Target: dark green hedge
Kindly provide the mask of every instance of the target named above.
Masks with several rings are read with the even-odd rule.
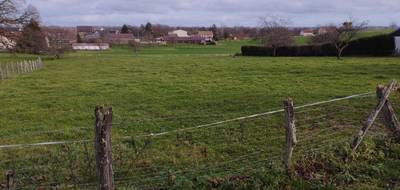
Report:
[[[393,35],[382,35],[366,38],[364,38],[351,42],[349,46],[343,51],[343,56],[391,56],[393,53],[395,48],[394,39]],[[282,47],[277,49],[277,56],[336,56],[336,48],[329,44],[325,44],[323,45],[316,45],[298,46]],[[268,47],[254,46],[242,46],[242,55],[247,56],[273,56],[273,48]]]

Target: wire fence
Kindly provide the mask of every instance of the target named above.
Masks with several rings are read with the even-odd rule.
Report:
[[[252,175],[254,171],[264,168],[270,169],[275,168],[282,169],[282,155],[285,144],[285,114],[283,108],[262,113],[168,131],[156,131],[145,134],[127,134],[122,126],[130,124],[122,122],[114,125],[112,139],[113,165],[115,186],[119,187],[145,189],[161,189],[173,186],[179,178],[191,181],[201,181],[202,176],[214,179],[243,180]],[[96,165],[95,152],[93,144],[93,127],[81,126],[74,128],[41,131],[37,130],[25,130],[26,135],[31,137],[26,140],[34,143],[14,143],[12,134],[6,137],[2,135],[2,142],[12,143],[0,145],[0,170],[5,171],[10,170],[14,172],[15,186],[19,189],[48,189],[52,188],[63,189],[96,189],[98,182],[96,174]],[[305,155],[317,152],[329,154],[342,146],[349,146],[353,137],[359,130],[370,112],[377,102],[375,93],[365,93],[356,95],[294,107],[295,112],[298,144],[294,150],[293,161],[301,160]],[[369,138],[385,136],[384,125],[380,117],[370,132]],[[399,106],[399,96],[392,96],[393,105]],[[157,121],[161,126],[168,122],[171,118],[163,118]],[[172,118],[176,122],[187,119],[188,116]],[[56,139],[56,141],[34,142],[38,139]],[[7,181],[6,176],[1,176],[0,181]]]

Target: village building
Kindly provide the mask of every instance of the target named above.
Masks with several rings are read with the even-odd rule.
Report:
[[[80,33],[94,33],[96,31],[94,27],[92,26],[77,26],[77,32]]]
[[[335,30],[335,27],[321,27],[319,28],[317,33],[319,34],[317,35],[321,35],[326,34]]]
[[[77,32],[76,28],[64,27],[43,27],[44,31],[46,35],[46,43],[47,41],[49,47],[52,46],[56,46],[60,48],[66,48],[70,49],[71,48],[71,44],[77,42]]]
[[[204,38],[209,39],[213,39],[214,37],[214,35],[212,31],[199,31],[197,35]]]
[[[79,36],[79,42],[93,43],[94,42],[101,42],[101,39],[100,30],[97,30],[95,27],[91,26],[77,26],[76,28],[78,36]]]
[[[103,42],[111,44],[129,44],[130,42],[135,40],[135,36],[134,38],[133,34],[112,33],[106,33],[103,38]]]
[[[400,55],[400,36],[396,37],[395,38],[395,53],[396,55]]]
[[[163,41],[165,41],[171,44],[177,43],[181,43],[200,44],[210,44],[209,42],[213,41],[213,37],[214,37],[213,33],[210,31],[199,31],[197,34],[193,35],[188,35],[188,32],[183,30],[174,30],[176,31],[169,32],[167,36],[161,37],[163,38],[158,40]]]
[[[314,31],[315,30],[309,29],[305,29],[300,32],[300,36],[309,37],[315,36]]]
[[[189,37],[188,32],[184,30],[175,30],[173,31],[168,33],[169,36],[175,36],[179,38],[184,37]]]
[[[395,50],[394,54],[398,56],[400,56],[400,29],[392,33],[392,35],[394,38],[395,46]]]
[[[101,32],[97,32],[96,30],[96,32],[83,35],[83,37],[81,37],[82,41],[88,43],[98,43],[102,42],[102,37],[100,33]]]
[[[93,51],[108,50],[110,47],[108,43],[73,43],[72,45],[72,49],[75,50],[86,50]]]

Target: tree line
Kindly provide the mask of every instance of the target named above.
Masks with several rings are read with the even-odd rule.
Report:
[[[348,47],[350,43],[357,38],[360,32],[366,28],[367,24],[366,22],[358,22],[351,18],[339,25],[329,25],[322,27],[327,30],[323,33],[315,35],[311,39],[311,45],[317,45],[330,44],[336,48],[337,54],[337,58],[340,59],[344,50]],[[277,49],[281,47],[287,47],[294,46],[295,42],[294,37],[289,26],[290,21],[287,19],[275,16],[268,16],[260,19],[262,28],[261,30],[260,37],[265,46],[273,48],[273,56],[277,56]]]

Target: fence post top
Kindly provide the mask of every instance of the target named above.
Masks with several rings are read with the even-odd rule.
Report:
[[[112,111],[112,106],[103,106],[97,105],[95,108],[95,112],[96,114],[100,113],[102,115],[107,115],[112,114],[113,110]]]
[[[285,99],[284,102],[285,105],[293,105],[293,99],[290,97],[289,97]]]
[[[395,91],[400,89],[400,86],[396,80],[392,80],[386,87],[386,85],[378,84],[376,88],[377,91],[381,91],[386,89],[387,88],[393,88],[389,90],[395,90]]]
[[[6,176],[13,176],[14,175],[14,171],[10,170],[7,170],[5,173]]]
[[[376,88],[377,90],[384,89],[386,87],[384,86],[386,85],[378,84]]]

